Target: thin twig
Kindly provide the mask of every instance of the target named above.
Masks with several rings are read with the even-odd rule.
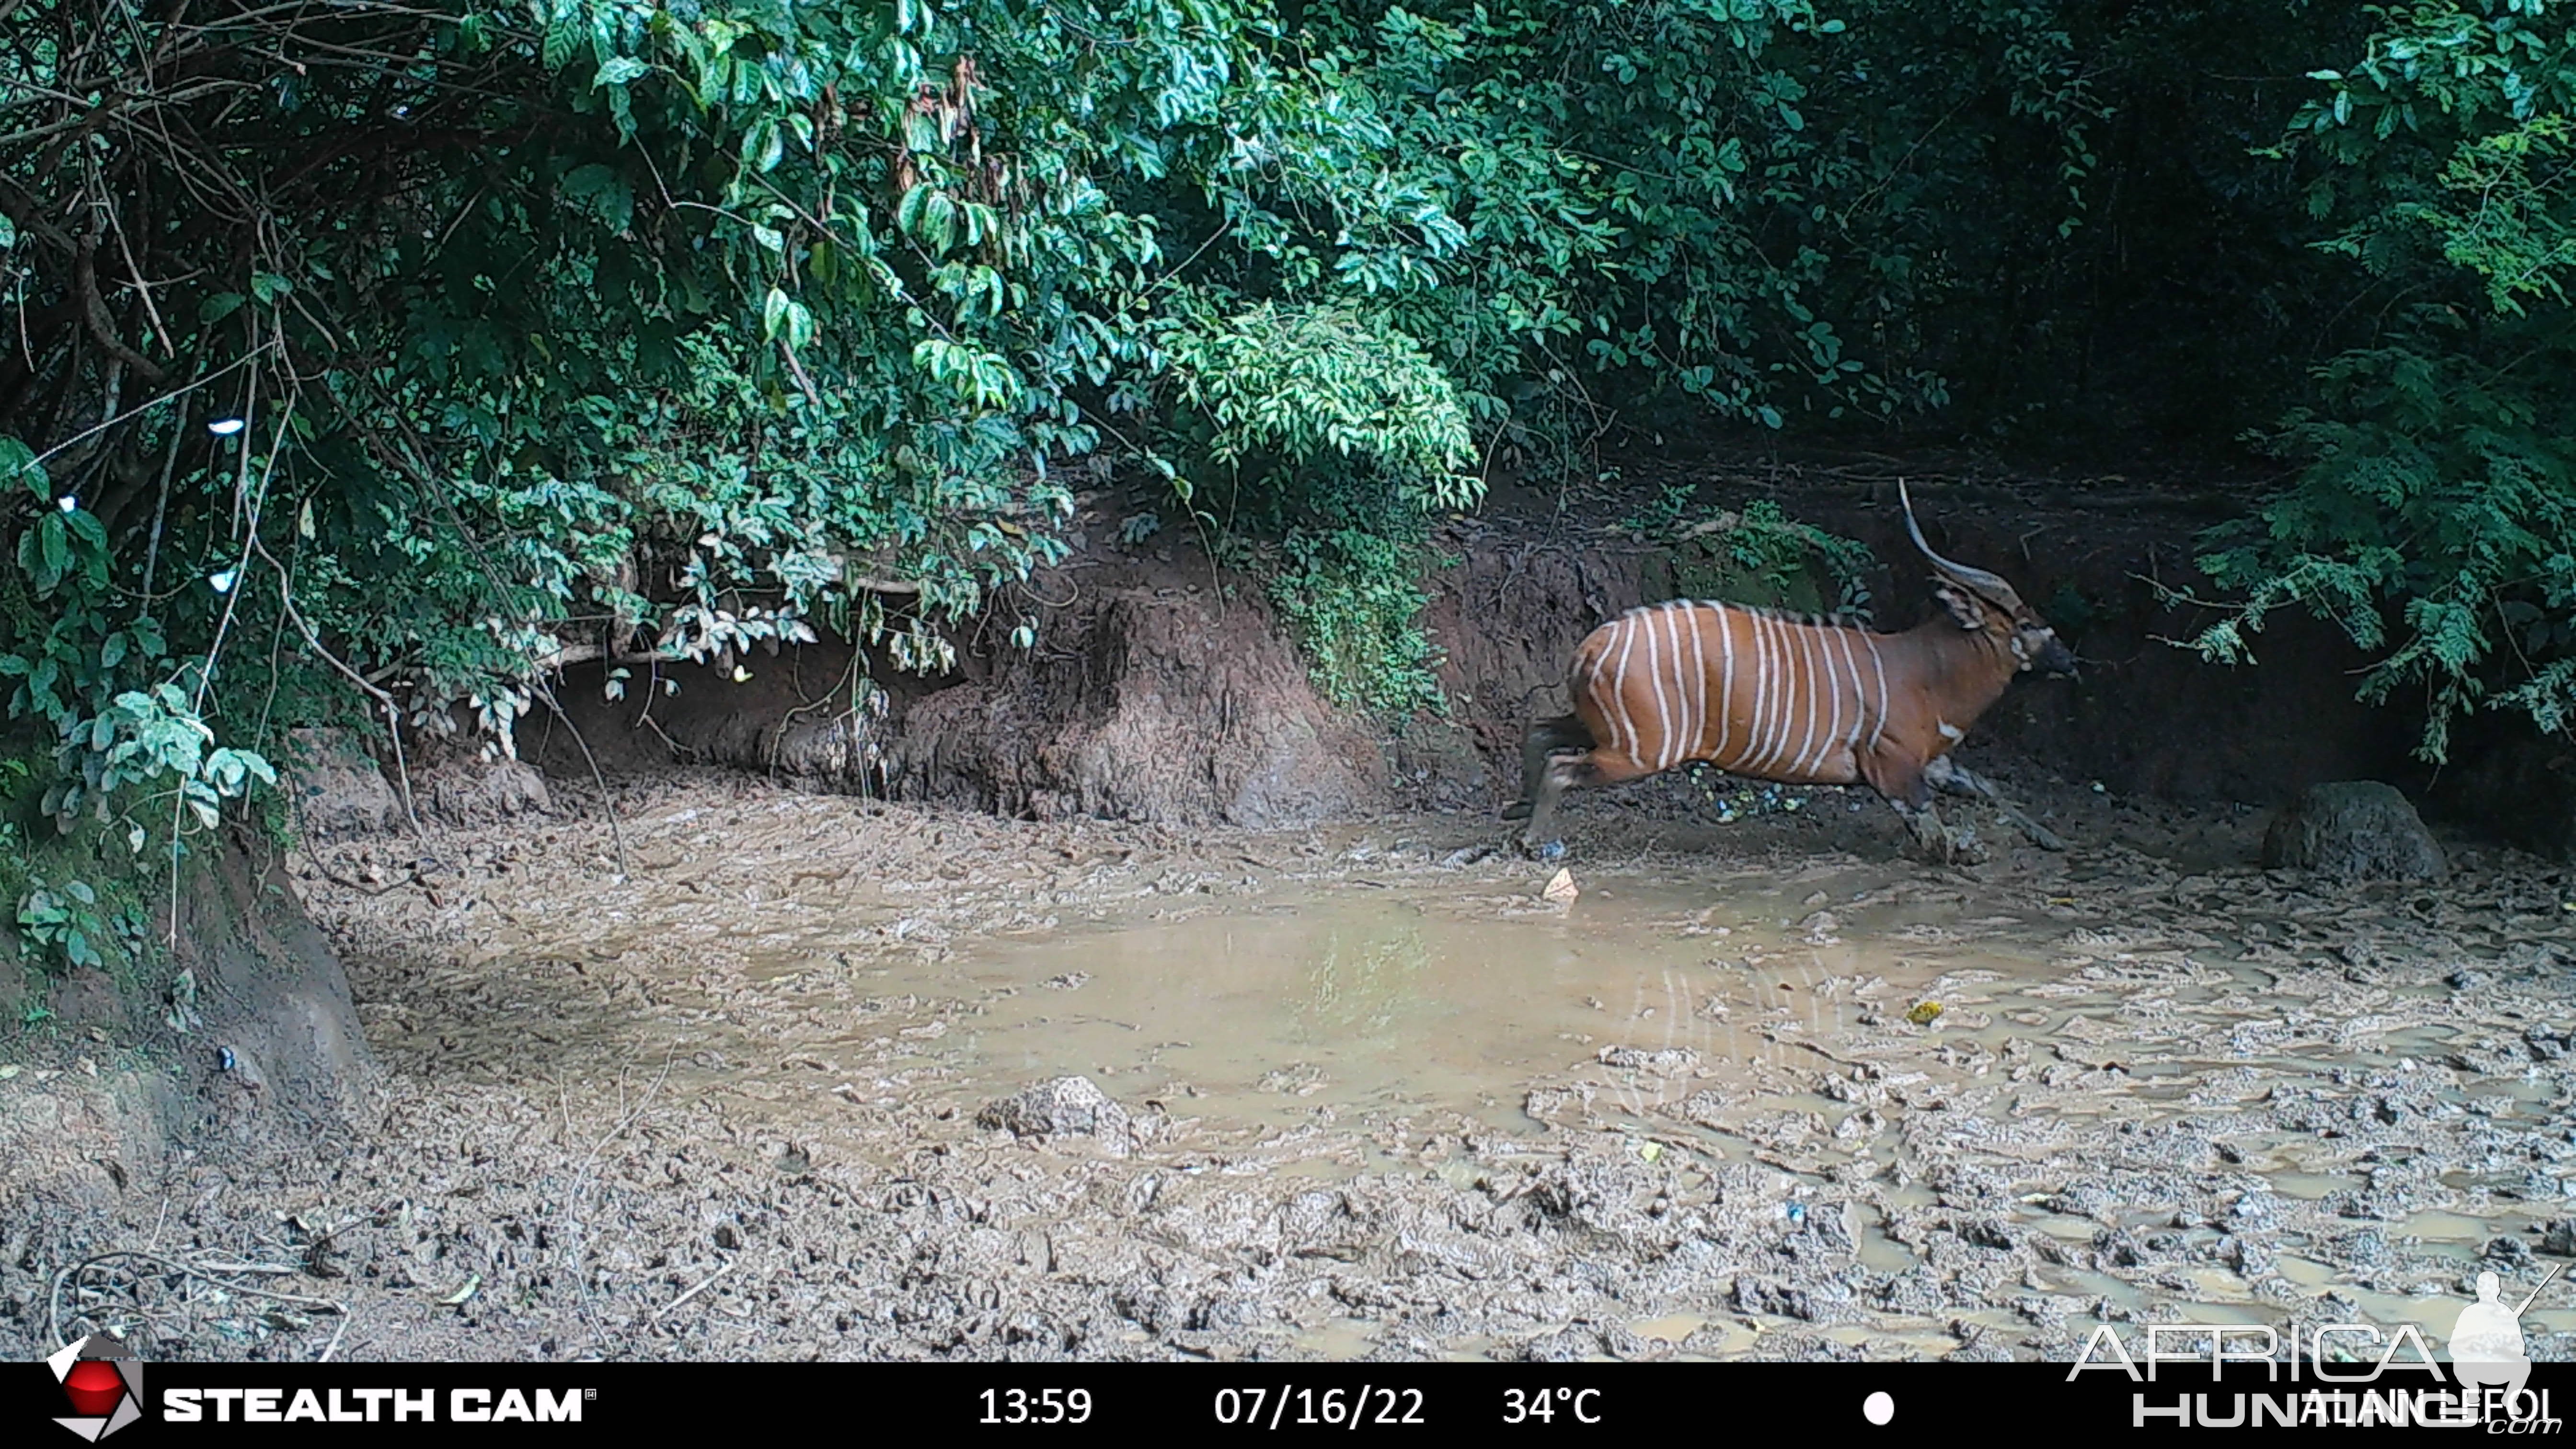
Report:
[[[62,1291],[67,1281],[81,1272],[116,1258],[135,1259],[155,1264],[168,1271],[203,1280],[230,1291],[331,1311],[346,1318],[351,1311],[345,1302],[279,1292],[236,1282],[215,1271],[140,1250],[111,1250],[65,1266],[56,1273],[50,1286],[48,1307],[50,1342],[63,1342],[60,1311]],[[223,1271],[293,1273],[301,1269],[263,1265],[220,1265]],[[336,1345],[339,1336],[335,1333],[332,1343]]]
[[[714,1272],[650,1315],[648,1322],[655,1321],[686,1303],[730,1272],[740,1260],[736,1259],[726,1262]]]
[[[401,726],[399,706],[389,693],[373,683],[324,647],[313,625],[298,611],[292,596],[290,573],[266,550],[255,529],[251,535],[254,549],[278,571],[282,608],[286,618],[297,626],[312,653],[378,702],[387,715],[389,733],[396,754],[398,781],[406,818],[416,838],[425,840],[425,833],[415,809],[400,738]]]
[[[20,469],[37,466],[88,438],[192,390],[206,385],[256,359],[260,354],[277,344],[273,341],[261,344],[250,353],[214,373],[162,394],[106,419],[37,456]]]

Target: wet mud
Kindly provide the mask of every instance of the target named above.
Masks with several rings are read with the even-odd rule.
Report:
[[[318,843],[287,872],[344,962],[385,1085],[355,1133],[0,1185],[0,1338],[24,1354],[53,1334],[112,1324],[163,1357],[1774,1358],[2071,1357],[2096,1323],[2412,1323],[2437,1345],[2482,1267],[2526,1287],[2575,1249],[2576,1103],[2570,1103],[2576,873],[2462,841],[2438,887],[2260,871],[2261,811],[2147,805],[1980,761],[2072,846],[2044,855],[1973,811],[1993,858],[1949,869],[1902,854],[1896,819],[1871,798],[1830,790],[1704,797],[1673,781],[1574,799],[1567,862],[1525,861],[1490,817],[1412,814],[1290,832],[994,817],[780,790],[715,772],[618,785],[616,830],[597,812]],[[0,1111],[110,1112],[114,1072],[0,1081]],[[2545,1297],[2521,1320],[2534,1358],[2576,1350],[2576,1312]]]

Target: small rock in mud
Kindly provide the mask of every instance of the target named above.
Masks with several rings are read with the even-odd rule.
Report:
[[[2231,1236],[2221,1240],[2217,1252],[2218,1257],[2248,1282],[2258,1282],[2271,1276],[2276,1270],[2276,1261],[2269,1247],[2245,1237]]]
[[[1322,1089],[1330,1080],[1327,1074],[1311,1063],[1293,1062],[1281,1068],[1276,1068],[1262,1074],[1253,1084],[1258,1090],[1282,1095],[1309,1096]]]
[[[1734,1283],[1732,1303],[1738,1312],[1791,1318],[1813,1322],[1820,1318],[1820,1304],[1815,1294],[1805,1288],[1743,1276]]]
[[[453,825],[484,825],[526,815],[551,815],[555,808],[545,777],[530,763],[511,756],[489,756],[448,739],[417,742],[408,764],[413,792],[422,817]]]
[[[1569,906],[1581,893],[1573,880],[1570,869],[1560,868],[1548,881],[1540,892],[1541,899],[1552,904]]]
[[[2576,1220],[2561,1219],[2548,1222],[2543,1231],[2540,1251],[2556,1256],[2576,1257]]]
[[[2088,1183],[2076,1183],[2043,1199],[2042,1204],[2051,1211],[2070,1217],[2093,1217],[2116,1204],[2101,1188]]]
[[[2530,1246],[2518,1237],[2497,1236],[2488,1240],[2483,1246],[2481,1257],[2486,1261],[2508,1269],[2523,1269],[2531,1266],[2534,1256]]]
[[[1536,1087],[1526,1093],[1523,1107],[1524,1113],[1533,1119],[1542,1121],[1570,1109],[1578,1112],[1588,1109],[1595,1095],[1595,1089],[1589,1084],[1579,1083],[1561,1087]]]
[[[1728,1124],[1726,1100],[1717,1091],[1703,1091],[1694,1093],[1680,1104],[1678,1111],[1683,1118],[1697,1125],[1712,1128],[1722,1128]]]
[[[1061,974],[1047,979],[1042,984],[1049,988],[1061,990],[1075,990],[1088,983],[1092,978],[1091,973],[1076,971]]]
[[[2413,805],[2395,788],[2375,781],[2347,781],[2313,785],[2274,819],[2265,837],[2260,858],[2263,867],[2308,869],[2338,879],[2386,878],[2425,879],[2441,876],[2447,868],[2443,853],[2424,826]]]
[[[1582,1327],[1570,1327],[1530,1340],[1522,1349],[1524,1361],[1535,1363],[1562,1363],[1579,1362],[1605,1351],[1602,1337],[1598,1332]]]
[[[1020,1138],[1090,1137],[1116,1155],[1123,1155],[1131,1146],[1135,1126],[1127,1111],[1084,1076],[1069,1076],[1033,1086],[987,1105],[976,1115],[976,1124],[984,1129],[1007,1131]]]
[[[1699,1063],[1698,1053],[1682,1048],[1648,1049],[1616,1045],[1602,1048],[1598,1054],[1599,1063],[1610,1067],[1645,1071],[1668,1076],[1684,1074],[1694,1069]]]

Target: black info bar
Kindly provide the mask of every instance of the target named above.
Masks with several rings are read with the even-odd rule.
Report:
[[[2517,1390],[2461,1382],[2447,1364],[2351,1363],[2084,1363],[1646,1363],[1175,1362],[1171,1363],[143,1363],[119,1380],[94,1371],[72,1378],[43,1362],[9,1367],[0,1443],[29,1446],[86,1440],[135,1449],[221,1440],[384,1436],[414,1440],[465,1432],[553,1442],[635,1442],[638,1435],[757,1436],[777,1442],[893,1433],[1027,1438],[1184,1432],[1214,1439],[1328,1434],[1424,1439],[1461,1430],[1510,1437],[1597,1439],[1651,1433],[1728,1439],[1819,1430],[1895,1441],[1931,1432],[2218,1436],[2289,1429],[2564,1436],[2560,1407],[2576,1402],[2576,1369],[2537,1363]]]

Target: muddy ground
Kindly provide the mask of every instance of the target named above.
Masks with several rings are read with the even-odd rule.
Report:
[[[345,963],[383,1085],[345,1137],[243,1137],[162,1158],[124,1137],[135,1065],[68,1040],[0,1086],[0,1119],[25,1126],[0,1185],[0,1354],[25,1358],[94,1325],[122,1330],[151,1358],[1652,1358],[2069,1357],[2096,1322],[2415,1322],[2437,1344],[2481,1266],[2520,1292],[2573,1251],[2575,872],[2455,839],[2446,883],[2338,885],[2253,868],[2264,810],[2137,801],[1970,750],[2072,845],[2043,855],[1972,812],[1994,856],[1966,869],[1917,863],[1883,805],[1841,792],[1706,792],[1674,779],[1578,798],[1569,808],[1571,902],[1482,815],[1402,814],[1290,832],[1025,819],[782,790],[730,772],[614,784],[615,817],[558,783],[554,815],[317,844],[286,871]],[[2522,1319],[2535,1358],[2570,1357],[2576,1318],[2555,1290]]]

